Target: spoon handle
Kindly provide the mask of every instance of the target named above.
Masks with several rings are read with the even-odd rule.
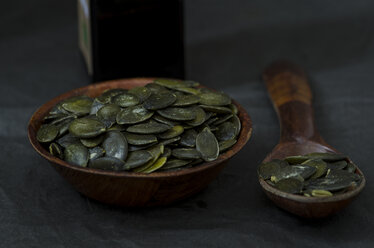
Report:
[[[315,127],[314,122],[312,103],[312,93],[305,74],[303,70],[298,66],[286,61],[277,61],[266,68],[263,74],[263,78],[266,84],[267,90],[279,118],[281,129],[281,136],[280,143],[291,142],[297,142],[302,143],[308,140],[313,140],[319,142],[323,142]]]

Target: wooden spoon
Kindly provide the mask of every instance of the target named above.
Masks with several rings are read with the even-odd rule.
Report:
[[[267,162],[273,159],[283,159],[288,156],[297,155],[302,155],[313,152],[319,152],[340,153],[325,142],[316,129],[314,122],[312,103],[312,93],[305,74],[301,68],[289,62],[283,61],[278,61],[269,66],[263,73],[263,77],[269,94],[279,118],[281,130],[281,135],[279,143],[274,148],[266,157],[263,162]],[[303,217],[314,218],[326,217],[338,211],[346,206],[361,192],[364,187],[366,182],[363,174],[358,168],[355,173],[360,174],[363,179],[359,186],[345,193],[334,195],[330,197],[307,197],[283,192],[267,184],[263,179],[259,179],[261,186],[268,197],[277,205],[283,209],[292,213]]]

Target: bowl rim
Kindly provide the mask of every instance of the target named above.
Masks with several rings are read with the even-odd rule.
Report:
[[[164,172],[155,172],[147,174],[141,173],[122,171],[110,171],[72,165],[50,154],[36,139],[36,133],[42,122],[42,118],[46,115],[53,106],[62,100],[72,96],[82,95],[94,89],[101,90],[101,92],[106,89],[117,88],[121,85],[123,89],[126,84],[127,84],[133,87],[144,85],[151,82],[156,78],[153,77],[138,77],[134,78],[129,78],[110,80],[88,85],[74,89],[59,95],[53,98],[42,105],[34,112],[29,121],[28,126],[28,137],[29,141],[38,154],[50,162],[69,169],[82,172],[105,176],[131,178],[152,178],[157,179],[169,177],[181,176],[200,172],[201,171],[206,170],[229,159],[237,153],[243,148],[250,138],[253,130],[252,125],[252,120],[244,108],[234,100],[231,101],[238,109],[238,116],[241,122],[241,129],[237,141],[234,146],[227,151],[219,155],[219,157],[215,160],[210,162],[206,162],[201,165],[174,171]]]

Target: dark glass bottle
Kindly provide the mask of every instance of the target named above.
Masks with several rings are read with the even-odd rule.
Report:
[[[90,74],[94,82],[118,78],[150,76],[184,78],[184,51],[183,4],[182,0],[78,0],[80,47],[83,54]]]

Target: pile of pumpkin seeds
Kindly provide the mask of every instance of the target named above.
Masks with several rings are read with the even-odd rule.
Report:
[[[275,159],[269,162],[263,163],[258,167],[258,176],[263,179],[270,185],[284,192],[303,195],[309,197],[325,197],[340,193],[343,193],[356,187],[360,184],[362,177],[356,173],[356,166],[349,160],[347,156],[341,154],[327,153],[312,153],[300,156],[293,156],[287,157],[283,160]]]
[[[157,79],[143,87],[136,87],[129,90],[119,88],[106,90],[100,96],[93,98],[86,96],[76,96],[62,101],[52,108],[37,133],[37,140],[46,146],[51,154],[74,165],[106,170],[150,173],[156,171],[167,171],[190,167],[203,163],[216,160],[221,153],[229,149],[237,142],[237,138],[241,129],[241,123],[237,115],[239,110],[231,102],[231,98],[226,94],[199,87],[198,82],[163,79]]]

